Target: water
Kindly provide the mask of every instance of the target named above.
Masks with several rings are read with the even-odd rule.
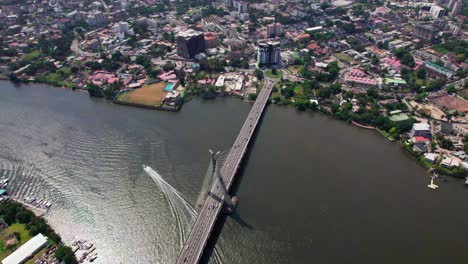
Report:
[[[194,220],[188,208],[194,207],[204,180],[209,161],[208,149],[224,150],[229,148],[249,111],[250,105],[234,99],[223,99],[207,102],[192,99],[179,113],[155,111],[115,105],[103,100],[90,98],[84,93],[38,85],[15,87],[7,82],[0,82],[0,174],[11,178],[10,192],[19,197],[40,197],[54,203],[46,218],[68,243],[78,238],[91,240],[97,245],[98,258],[94,263],[172,263],[177,256],[183,237],[188,235],[190,222]],[[430,180],[429,175],[411,158],[404,154],[397,145],[389,142],[375,132],[361,129],[314,113],[297,113],[294,109],[269,106],[239,177],[238,191],[239,201],[236,219],[228,218],[221,231],[217,243],[221,253],[212,255],[212,263],[263,263],[466,263],[468,256],[466,249],[468,229],[466,222],[468,217],[467,192],[462,181],[449,178],[447,183],[435,181],[441,187],[434,191],[426,187]],[[147,164],[157,173],[152,177],[142,168]]]

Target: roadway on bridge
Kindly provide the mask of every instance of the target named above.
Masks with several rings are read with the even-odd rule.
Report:
[[[208,239],[211,233],[218,216],[221,211],[224,199],[224,195],[218,181],[215,178],[208,196],[199,213],[195,223],[191,230],[190,234],[183,247],[176,263],[183,264],[197,264],[200,259]],[[228,191],[231,187],[232,183],[249,143],[255,129],[259,121],[272,90],[275,82],[274,80],[266,79],[263,87],[258,96],[231,149],[221,169],[220,173]]]

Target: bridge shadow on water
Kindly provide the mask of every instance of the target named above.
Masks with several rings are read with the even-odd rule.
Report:
[[[209,263],[209,261],[214,251],[215,246],[220,237],[223,228],[226,222],[228,217],[235,221],[237,223],[243,228],[247,228],[252,231],[255,228],[242,218],[242,217],[236,210],[230,215],[221,212],[214,226],[210,237],[207,242],[206,246],[200,260],[199,264],[205,264]],[[264,112],[260,118],[256,128],[253,134],[249,143],[249,146],[243,158],[230,189],[229,193],[233,196],[236,194],[240,187],[240,184],[244,175],[245,170],[249,162],[252,151],[254,149],[259,130],[260,130],[265,115],[269,108],[265,108]],[[238,204],[242,202],[242,197],[239,197]],[[223,259],[223,263],[228,263],[227,260]],[[269,101],[267,107],[270,103]]]

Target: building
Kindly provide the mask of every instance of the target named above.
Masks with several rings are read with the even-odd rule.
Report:
[[[258,45],[257,62],[259,66],[266,65],[276,65],[280,63],[280,43],[278,42],[269,41],[264,43],[259,43]]]
[[[216,33],[212,32],[205,32],[204,34],[205,44],[205,48],[207,49],[211,49],[217,47],[219,44],[218,39]]]
[[[267,24],[266,30],[267,28],[267,38],[271,38],[278,37],[281,35],[282,29],[282,25],[279,23],[273,23],[268,25]]]
[[[414,123],[411,131],[410,134],[411,137],[423,137],[428,139],[431,138],[431,134],[430,125],[426,123]]]
[[[114,29],[115,33],[123,33],[127,35],[128,35],[129,31],[129,24],[126,22],[119,22],[114,25]]]
[[[427,153],[425,154],[424,155],[425,161],[430,163],[433,164],[437,161],[438,157],[439,156],[435,153]]]
[[[365,86],[377,86],[378,84],[378,80],[369,76],[362,70],[358,68],[353,68],[346,72],[344,79],[347,83],[354,83],[358,85]]]
[[[447,78],[451,78],[454,74],[454,72],[446,68],[432,62],[428,61],[426,61],[425,64],[425,66],[429,73],[431,73],[442,76]]]
[[[25,263],[26,261],[34,256],[34,254],[38,252],[47,245],[48,241],[47,242],[47,237],[39,233],[24,244],[12,253],[9,256],[2,260],[1,264],[14,264]]]
[[[96,11],[89,14],[89,15],[86,20],[87,23],[91,26],[101,26],[105,24],[106,24],[107,20],[104,14],[100,11]]]
[[[441,18],[443,17],[445,13],[445,9],[437,5],[432,5],[434,6],[431,6],[430,12],[433,17],[437,19],[437,18]]]
[[[450,0],[447,6],[448,10],[452,11],[450,10],[452,10],[454,6],[457,1],[458,0]]]
[[[235,8],[238,13],[239,14],[243,13],[247,13],[248,11],[248,2],[240,1],[233,1],[234,8]]]
[[[456,16],[463,10],[464,4],[463,0],[458,0],[454,5],[452,9],[451,10],[450,15],[452,16]]]
[[[437,31],[432,25],[426,24],[418,24],[414,26],[413,34],[414,36],[428,41],[432,41],[435,37],[437,33]]]
[[[178,55],[184,58],[190,59],[194,58],[196,54],[200,53],[205,51],[205,38],[203,33],[195,30],[189,29],[190,30],[183,31],[177,34],[177,51]]]

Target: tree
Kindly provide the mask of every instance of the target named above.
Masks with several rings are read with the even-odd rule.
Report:
[[[310,103],[309,102],[306,98],[295,98],[295,100],[294,104],[297,110],[302,111],[304,111],[308,108]]]
[[[92,83],[88,83],[86,87],[87,87],[88,92],[90,96],[98,97],[102,97],[104,96],[102,88]]]
[[[170,71],[174,69],[175,67],[174,63],[173,63],[170,61],[167,62],[162,66],[163,70],[167,72],[168,71]]]
[[[136,63],[141,65],[146,69],[151,67],[151,60],[149,56],[142,55],[138,55],[140,56],[137,56],[135,61]]]
[[[417,70],[416,74],[419,79],[425,79],[426,77],[426,73],[427,75],[425,67],[421,67]]]
[[[281,101],[281,96],[277,95],[273,97],[272,100],[276,103],[280,103]]]
[[[446,91],[450,94],[456,94],[457,92],[457,91],[454,85],[448,85],[446,89]]]
[[[257,94],[255,93],[249,93],[248,98],[250,101],[255,101],[257,97]]]
[[[61,246],[54,252],[55,257],[66,264],[73,264],[77,263],[77,261],[72,250],[68,247]]]
[[[26,224],[30,222],[31,218],[31,213],[27,211],[21,211],[16,214],[16,217],[20,223]]]
[[[264,75],[263,71],[259,70],[260,69],[255,69],[254,73],[256,77],[260,80],[263,80],[264,79]]]

